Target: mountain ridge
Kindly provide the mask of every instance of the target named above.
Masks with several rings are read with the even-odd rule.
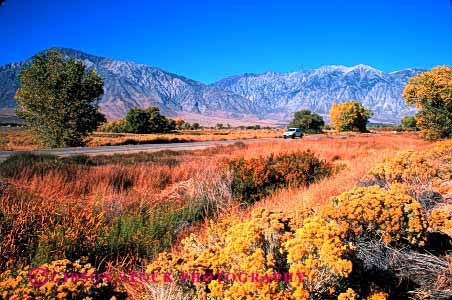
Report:
[[[189,120],[215,120],[248,121],[252,123],[267,122],[277,124],[287,123],[293,112],[305,108],[327,117],[329,109],[333,103],[353,99],[361,102],[375,112],[374,121],[396,123],[402,116],[414,113],[414,108],[407,108],[401,96],[404,86],[410,77],[424,71],[419,68],[409,68],[387,73],[370,66],[361,64],[349,67],[341,65],[328,65],[313,69],[285,73],[269,71],[260,74],[248,73],[230,76],[208,84],[152,66],[97,56],[69,48],[50,48],[60,50],[64,56],[82,60],[88,68],[95,68],[105,81],[104,94],[99,103],[101,111],[110,119],[122,117],[130,108],[137,107],[157,106],[170,117],[185,117]],[[15,106],[14,94],[19,85],[17,75],[32,59],[0,66],[0,111],[11,111]]]

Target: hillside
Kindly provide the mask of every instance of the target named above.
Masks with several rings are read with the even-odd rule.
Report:
[[[353,67],[337,66],[325,66],[318,69],[288,73],[243,74],[223,79],[213,84],[206,84],[153,67],[145,65],[95,56],[71,49],[59,49],[68,57],[80,59],[90,68],[95,68],[105,80],[105,92],[100,102],[101,111],[110,119],[122,117],[130,108],[137,107],[157,106],[167,115],[173,117],[183,117],[189,120],[209,122],[229,121],[234,124],[243,123],[262,123],[285,124],[292,113],[302,108],[306,108],[326,116],[333,102],[340,102],[351,99],[356,99],[375,112],[373,121],[384,122],[398,122],[402,116],[413,113],[413,108],[407,108],[401,96],[404,86],[410,77],[420,72],[420,69],[408,69],[396,72],[386,73],[365,65],[358,65]],[[19,85],[18,74],[31,60],[0,66],[0,116],[10,116],[15,106],[14,95]]]

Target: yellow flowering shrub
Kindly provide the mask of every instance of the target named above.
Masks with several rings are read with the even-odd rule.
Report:
[[[386,300],[388,298],[388,294],[384,292],[373,292],[369,295],[368,300]]]
[[[410,255],[420,249],[431,250],[431,231],[442,232],[452,237],[452,208],[439,202],[446,197],[447,186],[451,186],[452,142],[440,142],[430,150],[419,152],[403,152],[372,169],[370,175],[385,182],[385,188],[377,186],[357,187],[332,198],[330,202],[315,209],[307,209],[290,213],[272,212],[262,209],[255,209],[250,219],[244,221],[227,219],[212,224],[205,236],[191,236],[183,241],[184,248],[179,255],[163,253],[147,267],[147,272],[178,272],[178,283],[188,290],[207,299],[328,299],[349,300],[360,299],[379,300],[394,299],[399,291],[409,294],[408,290],[404,291],[399,282],[411,283],[387,262],[384,249],[410,249]],[[179,275],[183,273],[190,274],[197,273],[257,273],[270,277],[275,273],[301,274],[303,280],[259,282],[244,282],[217,277],[207,282],[189,280]],[[421,195],[412,191],[420,186],[441,195],[428,210],[411,195]],[[369,249],[376,252],[367,265],[363,256]],[[379,264],[388,265],[384,270]]]
[[[290,272],[294,274],[299,273],[304,274],[304,280],[295,282],[294,285],[295,291],[293,295],[297,299],[310,299],[314,296],[320,297],[325,296],[336,290],[332,287],[339,287],[341,280],[347,277],[352,270],[352,262],[343,258],[347,251],[353,250],[353,247],[344,244],[341,239],[342,232],[338,225],[333,221],[327,221],[321,217],[315,216],[305,220],[303,226],[296,231],[294,238],[286,242],[284,245],[288,252],[287,261],[290,265]]]
[[[151,274],[157,272],[177,272],[178,282],[192,289],[194,294],[200,295],[200,291],[205,291],[205,297],[224,299],[313,299],[322,296],[332,297],[342,290],[340,283],[352,271],[352,262],[342,257],[347,253],[353,251],[353,247],[342,242],[340,229],[334,221],[327,221],[320,217],[313,216],[311,210],[292,213],[270,212],[263,209],[255,209],[249,221],[233,223],[227,221],[211,225],[207,237],[201,238],[193,235],[183,241],[184,247],[181,255],[163,253],[147,267],[147,272]],[[227,280],[227,278],[214,278],[208,282],[187,281],[187,274],[248,274],[248,280]],[[255,281],[249,279],[250,274],[258,274],[260,279]],[[275,273],[285,277],[274,280]]]
[[[292,227],[294,217],[279,213],[259,209],[254,211],[251,220],[232,224],[227,221],[211,225],[206,239],[202,240],[193,235],[184,240],[184,248],[183,255],[178,257],[173,255],[162,254],[146,269],[149,273],[166,271],[171,272],[175,270],[181,274],[234,274],[249,274],[254,273],[272,278],[275,272],[282,273],[287,272],[285,261],[285,255],[282,249],[282,244],[294,235]],[[209,282],[189,282],[195,290],[206,290],[206,297],[219,297],[223,299],[291,299],[286,286],[279,281],[267,282],[260,280],[256,282],[251,282],[250,278],[239,280],[228,280],[228,278],[214,278]]]
[[[351,286],[363,284],[354,281],[359,275],[352,272],[366,272],[359,268],[355,271],[353,263],[357,262],[355,244],[358,238],[380,240],[393,246],[408,244],[415,246],[423,245],[427,229],[427,225],[421,205],[409,195],[403,186],[395,184],[388,190],[376,186],[355,188],[332,199],[331,204],[324,206],[317,213],[310,210],[289,214],[258,209],[253,211],[252,217],[246,221],[225,220],[210,226],[207,236],[203,237],[192,235],[183,242],[184,248],[179,255],[164,253],[148,266],[147,272],[178,272],[178,282],[196,295],[202,294],[204,298],[229,299],[357,299],[359,297],[372,297],[372,299],[385,299],[385,291],[373,291],[369,294],[361,294],[365,289],[352,290]],[[293,275],[295,280],[288,282],[281,281],[257,282],[213,278],[207,282],[189,280],[187,276],[180,278],[182,274],[255,273],[270,277],[275,273]],[[302,279],[298,281],[295,274],[301,274]],[[373,284],[371,280],[367,284]]]
[[[450,185],[445,183],[449,182],[452,178],[452,141],[439,142],[431,149],[419,152],[413,151],[404,151],[376,166],[369,171],[370,176],[378,180],[382,180],[389,184],[396,183],[406,183],[411,186],[420,186],[423,188],[432,187],[441,192],[445,192],[444,187],[450,187]]]
[[[356,293],[353,289],[349,288],[347,291],[340,294],[339,293],[338,300],[354,300],[356,299],[358,295]]]
[[[362,237],[365,236],[382,240],[386,244],[398,242],[406,242],[413,245],[423,245],[427,226],[422,207],[415,199],[410,196],[406,195],[404,189],[399,185],[394,185],[390,190],[386,190],[377,186],[367,187],[357,187],[332,199],[332,204],[324,207],[322,212],[326,217],[337,221],[339,226],[344,233],[346,238]]]
[[[438,170],[431,164],[423,154],[413,151],[404,151],[376,166],[369,171],[369,174],[379,180],[383,180],[389,183],[406,183],[411,184],[428,182],[437,175]]]
[[[111,281],[105,278],[96,277],[96,270],[89,264],[84,264],[79,261],[74,262],[64,259],[41,265],[39,268],[34,269],[28,266],[15,272],[9,271],[0,274],[0,300],[42,300],[65,299],[82,299],[86,300],[105,299],[118,299],[122,298],[122,293],[114,289]],[[77,274],[81,278],[81,274],[85,274],[85,278],[76,280],[73,274]]]
[[[430,213],[428,218],[429,226],[429,230],[443,233],[451,237],[452,237],[452,207],[449,205],[445,205],[443,206],[434,208]]]

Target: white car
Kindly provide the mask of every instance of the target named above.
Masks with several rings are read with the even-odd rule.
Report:
[[[302,133],[301,129],[297,128],[288,128],[288,130],[287,131],[283,133],[283,138],[293,138],[293,139],[297,137],[301,138],[303,137],[303,133]]]

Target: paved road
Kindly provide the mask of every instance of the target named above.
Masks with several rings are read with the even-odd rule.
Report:
[[[118,146],[85,147],[80,147],[64,148],[40,150],[28,151],[37,154],[51,154],[61,156],[68,156],[80,154],[91,155],[106,155],[145,152],[155,152],[163,150],[172,150],[176,151],[181,150],[199,150],[214,146],[223,145],[229,145],[239,141],[246,143],[250,143],[258,141],[266,141],[277,140],[277,138],[262,138],[258,139],[250,139],[236,140],[216,141],[194,142],[175,143],[157,144],[122,145]],[[25,152],[23,151],[0,151],[0,162],[4,161],[11,155],[15,153]]]

